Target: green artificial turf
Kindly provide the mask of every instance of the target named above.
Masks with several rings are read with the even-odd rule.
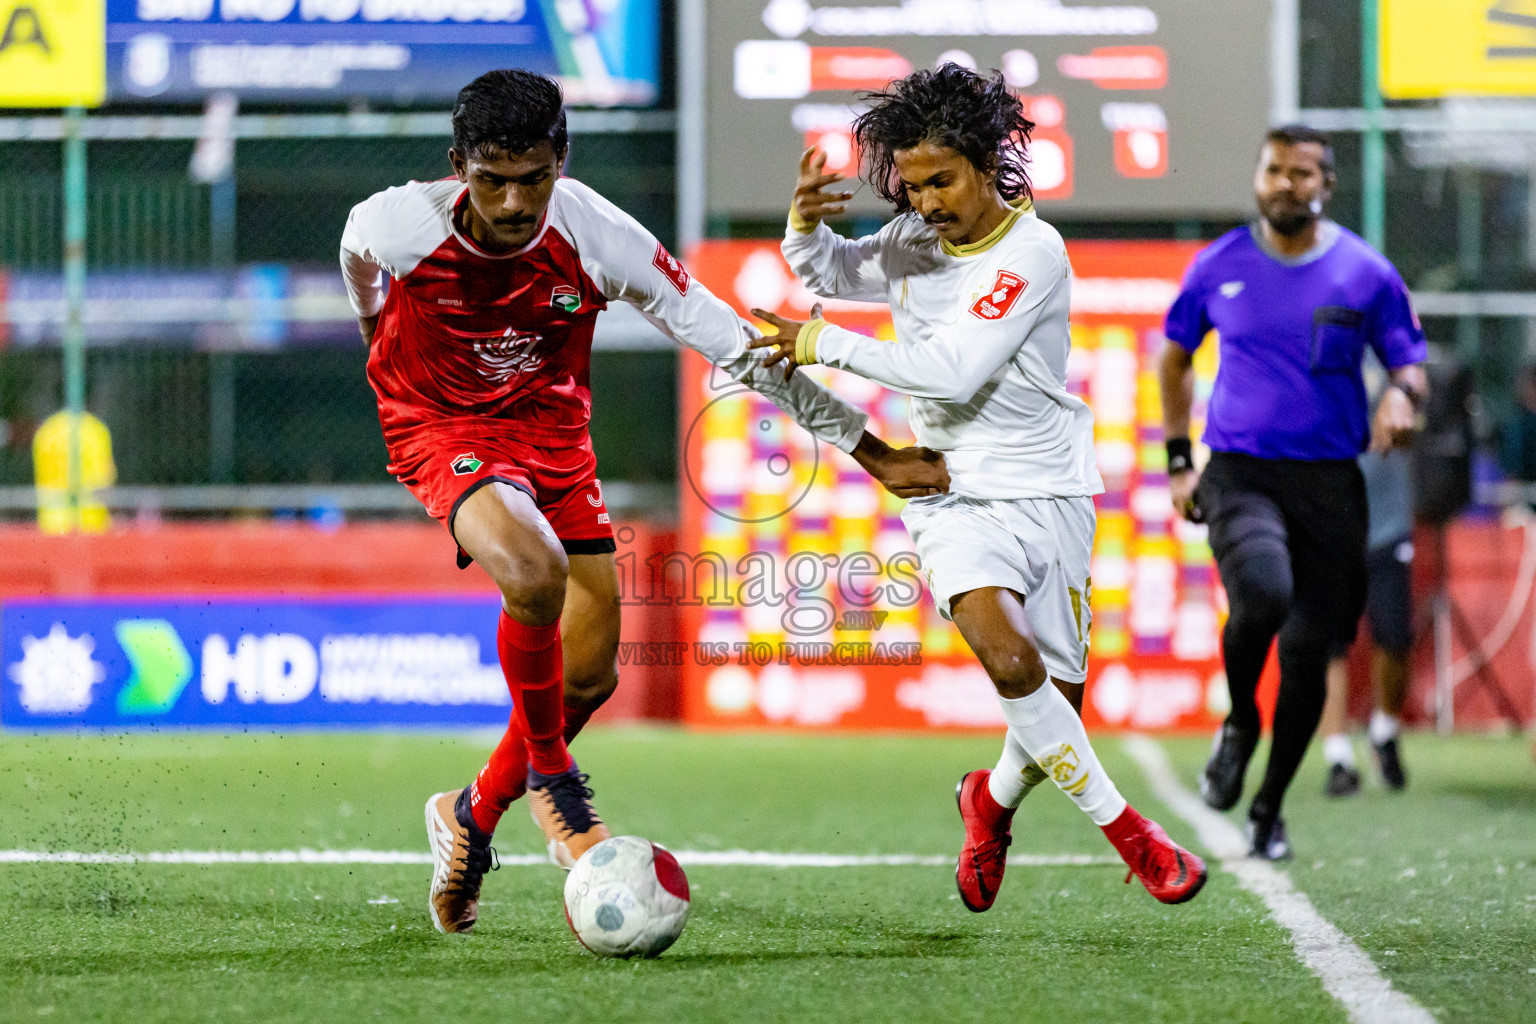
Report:
[[[1163,908],[1115,867],[1013,867],[996,908],[973,916],[958,903],[950,867],[785,868],[691,867],[691,922],[679,943],[656,962],[599,961],[576,945],[560,913],[561,871],[509,864],[487,878],[476,934],[444,938],[426,920],[427,866],[0,864],[0,1020],[134,1021],[564,1020],[695,1021],[1344,1021],[1346,1015],[1296,959],[1287,935],[1221,870],[1192,904]],[[428,794],[467,783],[487,753],[490,736],[299,734],[0,737],[0,849],[109,851],[330,849],[425,850],[421,808]],[[1399,798],[1371,792],[1348,805],[1324,804],[1319,766],[1310,762],[1289,815],[1300,856],[1292,877],[1404,989],[1449,1021],[1521,1021],[1536,1014],[1536,851],[1535,773],[1522,743],[1409,738],[1411,790]],[[961,772],[993,761],[997,737],[695,735],[667,730],[592,730],[575,748],[615,831],[643,835],[678,849],[953,855],[960,839],[952,789]],[[1112,854],[1102,836],[1060,793],[1041,789],[1015,819],[1015,852]],[[1192,830],[1155,801],[1114,738],[1099,739],[1100,755],[1131,801],[1192,846]],[[537,853],[541,836],[516,805],[496,836],[502,854]],[[1168,746],[1186,779],[1199,765],[1203,742],[1179,739]]]
[[[1296,857],[1289,873],[1319,911],[1362,947],[1392,984],[1415,997],[1442,1021],[1536,1022],[1536,768],[1529,740],[1465,736],[1447,740],[1412,733],[1401,741],[1410,786],[1402,794],[1384,790],[1362,740],[1356,744],[1364,786],[1358,797],[1331,800],[1322,795],[1326,766],[1315,745],[1288,797],[1285,815]],[[1193,778],[1206,752],[1189,744],[1169,744],[1183,776]],[[1258,784],[1268,746],[1259,749],[1248,777],[1248,796]],[[1245,802],[1230,815],[1239,822]]]

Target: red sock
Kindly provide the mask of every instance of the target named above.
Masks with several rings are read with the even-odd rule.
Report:
[[[575,707],[568,703],[564,707],[564,740],[568,745],[582,730],[596,709]]]
[[[572,763],[564,741],[563,690],[563,666],[558,620],[546,626],[526,626],[513,619],[503,610],[498,624],[498,647],[501,665],[512,694],[515,718],[525,738],[529,761],[533,769],[545,775],[559,774],[569,769]]]
[[[487,834],[493,833],[502,815],[511,804],[525,793],[528,762],[528,756],[524,737],[515,711],[510,717],[508,728],[472,785],[470,795],[471,813],[477,826]]]

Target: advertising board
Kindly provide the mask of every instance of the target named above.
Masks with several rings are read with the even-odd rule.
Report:
[[[423,727],[504,725],[511,700],[496,658],[496,596],[475,597],[246,599],[48,599],[7,601],[0,610],[0,728],[25,730],[276,726]]]
[[[903,503],[882,490],[847,456],[810,438],[765,400],[688,354],[681,383],[679,434],[683,449],[680,549],[664,585],[683,613],[683,711],[688,723],[712,727],[889,728],[1002,727],[994,689],[956,630],[935,611],[899,514]],[[1091,724],[1142,729],[1213,727],[1225,713],[1227,697],[1218,646],[1226,606],[1202,528],[1174,517],[1166,479],[1156,367],[1163,342],[1160,321],[1199,242],[1068,242],[1074,273],[1069,387],[1094,408],[1096,454],[1107,491],[1097,499],[1098,526],[1092,564],[1089,684],[1083,715]],[[887,306],[816,298],[797,283],[772,241],[706,241],[691,253],[697,279],[744,313],[754,306],[804,321],[817,300],[831,321],[878,338],[894,339]],[[870,413],[869,429],[893,444],[912,444],[907,399],[852,375],[813,366],[807,370]],[[1215,369],[1215,344],[1198,354],[1194,434],[1198,438]]]
[[[214,91],[231,91],[250,101],[334,100],[361,97],[399,104],[451,101],[463,85],[488,69],[518,67],[557,77],[574,105],[650,105],[657,99],[659,79],[659,0],[609,0],[600,4],[559,0],[106,0],[108,83],[113,101],[195,101]]]
[[[31,107],[98,106],[105,99],[103,0],[0,0],[0,107]]]
[[[848,124],[866,105],[859,95],[919,69],[949,61],[1002,74],[1034,122],[1030,177],[1046,214],[1088,217],[1234,217],[1250,211],[1253,163],[1269,112],[1269,4],[1163,0],[1110,6],[1049,0],[744,0],[707,4],[707,203],[709,212],[743,218],[780,217],[787,208],[798,154],[812,144],[829,154],[828,169],[852,175],[859,164]],[[866,186],[854,197],[854,215],[887,212]]]
[[[1531,0],[1498,0],[1488,3],[1447,3],[1442,0],[1380,0],[1380,76],[1382,95],[1397,99],[1421,99],[1451,96],[1536,96],[1536,3]]]

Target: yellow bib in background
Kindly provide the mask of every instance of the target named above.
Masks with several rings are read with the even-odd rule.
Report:
[[[76,531],[91,533],[105,532],[110,526],[110,515],[106,506],[94,498],[94,491],[115,485],[117,475],[112,453],[110,432],[102,421],[87,412],[79,415],[80,475],[80,501],[72,509],[69,494],[69,455],[71,416],[62,410],[41,423],[33,439],[33,454],[38,504],[39,529],[45,534],[64,534]]]

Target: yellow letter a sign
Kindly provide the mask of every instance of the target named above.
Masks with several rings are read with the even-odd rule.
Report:
[[[105,0],[0,0],[0,107],[31,107],[98,106],[104,101],[106,84],[105,63]]]

